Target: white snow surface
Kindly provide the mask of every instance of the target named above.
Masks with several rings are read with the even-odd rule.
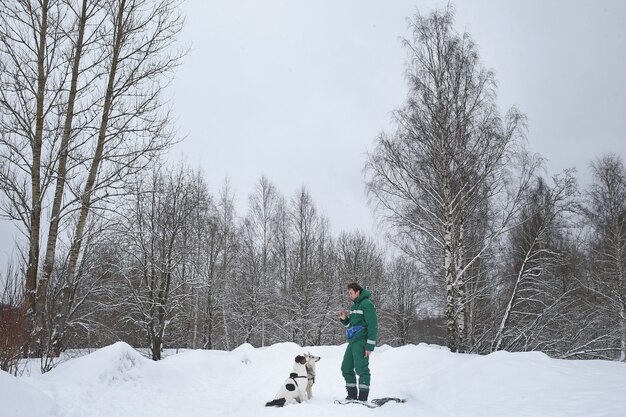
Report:
[[[371,356],[372,386],[369,399],[388,396],[407,398],[405,404],[389,403],[378,409],[369,409],[359,405],[335,405],[332,401],[346,396],[340,366],[345,346],[300,347],[289,342],[262,348],[243,345],[232,351],[189,350],[155,362],[147,359],[127,344],[120,342],[79,358],[68,360],[47,374],[17,378],[0,371],[0,417],[144,416],[148,417],[223,416],[243,417],[254,416],[295,416],[299,417],[348,416],[490,417],[557,417],[622,417],[626,416],[626,364],[607,361],[556,360],[538,352],[524,353],[499,352],[484,356],[452,353],[441,347],[422,344],[393,348],[386,346],[379,347]],[[310,352],[323,358],[317,364],[317,374],[312,399],[302,404],[288,405],[283,409],[263,407],[271,399],[291,371],[295,355]]]

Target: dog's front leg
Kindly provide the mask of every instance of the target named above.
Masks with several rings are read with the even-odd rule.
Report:
[[[308,398],[306,393],[304,390],[300,393],[299,398],[299,402],[301,403],[307,400],[307,398]]]

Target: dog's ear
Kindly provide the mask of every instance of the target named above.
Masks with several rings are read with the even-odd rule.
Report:
[[[302,364],[305,364],[306,362],[306,357],[304,356],[299,355],[295,357],[295,362]]]

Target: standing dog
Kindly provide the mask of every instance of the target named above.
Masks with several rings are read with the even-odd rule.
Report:
[[[281,386],[273,401],[267,402],[265,406],[274,406],[281,407],[288,403],[300,403],[306,400],[307,372],[305,365],[307,361],[306,356],[296,355],[293,371]]]
[[[313,356],[310,352],[305,355],[306,361],[305,366],[307,373],[307,385],[306,389],[307,397],[310,400],[312,397],[312,387],[315,382],[316,368],[316,363],[322,358],[314,355]]]

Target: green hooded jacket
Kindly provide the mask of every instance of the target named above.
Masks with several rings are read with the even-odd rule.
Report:
[[[357,341],[366,340],[365,350],[369,351],[373,351],[375,347],[377,338],[378,330],[377,313],[374,305],[370,299],[372,293],[366,289],[363,289],[360,295],[355,299],[349,315],[345,320],[341,320],[342,324],[347,328],[358,326],[363,326],[364,328],[356,333],[348,342],[351,344]]]

